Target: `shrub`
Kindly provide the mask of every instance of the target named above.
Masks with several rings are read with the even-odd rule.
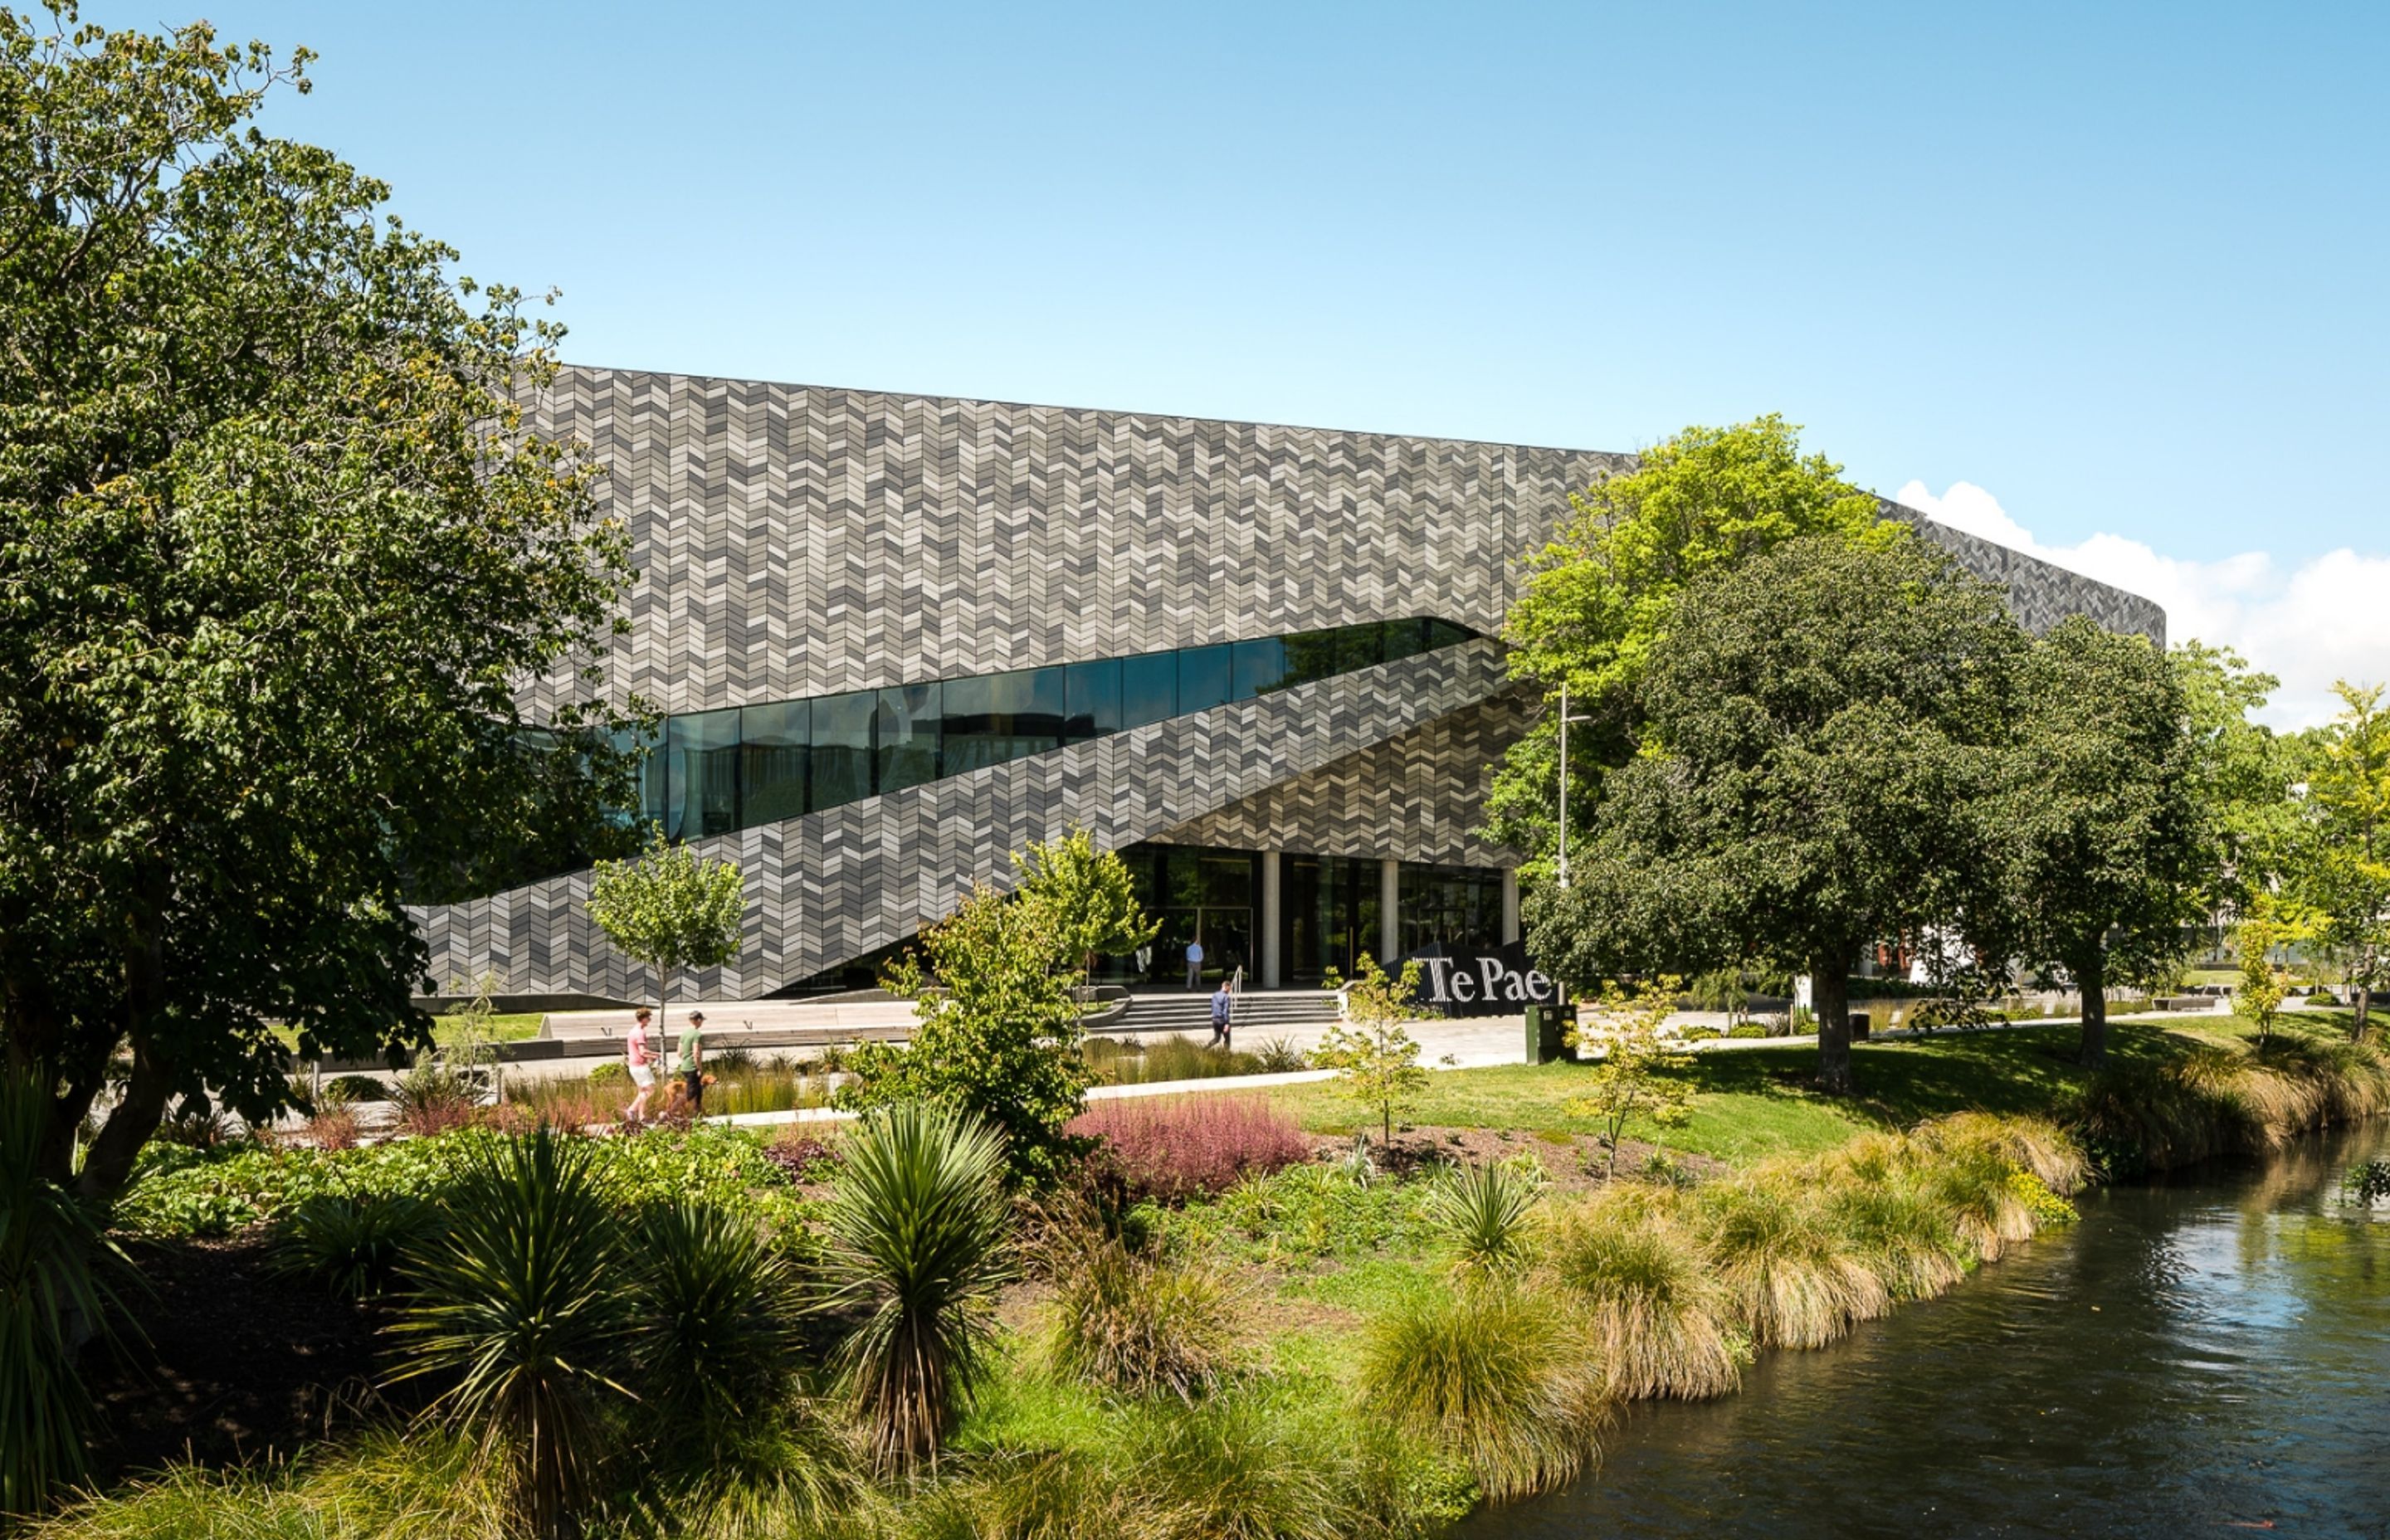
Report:
[[[275,1258],[277,1270],[310,1280],[338,1299],[359,1301],[378,1297],[390,1287],[409,1252],[426,1240],[436,1226],[437,1212],[415,1198],[402,1194],[377,1195],[319,1194],[299,1201],[280,1222],[275,1238]]]
[[[1310,1068],[1308,1058],[1291,1039],[1282,1036],[1263,1041],[1253,1054],[1258,1072],[1279,1073],[1301,1072]]]
[[[77,1364],[84,1341],[107,1325],[116,1305],[106,1269],[123,1261],[101,1232],[98,1216],[70,1192],[41,1174],[44,1144],[52,1113],[50,1088],[45,1080],[12,1067],[0,1070],[0,1515],[31,1513],[84,1471],[83,1435],[90,1412],[90,1398]]]
[[[390,1097],[396,1109],[401,1128],[418,1137],[434,1136],[471,1125],[481,1113],[480,1091],[467,1074],[428,1059],[399,1078]]]
[[[249,1134],[227,1114],[201,1100],[186,1099],[174,1112],[161,1119],[151,1138],[155,1141],[201,1150],[213,1149],[247,1142]]]
[[[1728,1294],[1734,1320],[1760,1345],[1815,1348],[1837,1339],[1855,1321],[1881,1316],[1889,1306],[1889,1292],[1818,1201],[1811,1174],[1798,1166],[1770,1166],[1698,1190],[1693,1213],[1706,1241],[1711,1264]]]
[[[582,1504],[600,1449],[603,1403],[623,1392],[612,1370],[637,1325],[636,1297],[620,1284],[624,1271],[616,1214],[607,1203],[593,1165],[591,1144],[543,1129],[527,1136],[480,1144],[450,1192],[448,1230],[412,1273],[412,1292],[391,1328],[411,1350],[392,1380],[437,1375],[447,1381],[432,1407],[492,1455],[503,1452],[515,1498],[538,1534],[561,1534]]]
[[[684,1200],[646,1209],[636,1224],[636,1253],[643,1281],[639,1299],[649,1325],[638,1341],[635,1359],[643,1372],[644,1399],[659,1410],[678,1435],[711,1438],[726,1423],[762,1412],[788,1380],[794,1349],[795,1280],[787,1258],[751,1220],[716,1205]]]
[[[1267,1174],[1309,1158],[1310,1142],[1292,1119],[1256,1097],[1207,1097],[1110,1098],[1092,1104],[1067,1126],[1071,1135],[1100,1141],[1095,1157],[1100,1176],[1117,1183],[1131,1199],[1176,1203],[1194,1197],[1222,1193],[1248,1175]]]
[[[1455,1167],[1444,1173],[1433,1183],[1427,1200],[1427,1213],[1454,1249],[1456,1265],[1463,1274],[1482,1274],[1512,1270],[1523,1264],[1544,1184],[1539,1179],[1509,1164],[1498,1162]]]
[[[1728,1030],[1727,1036],[1732,1039],[1762,1039],[1771,1035],[1768,1024],[1762,1020],[1749,1020],[1734,1024]]]
[[[1119,1239],[1100,1239],[1081,1249],[1081,1260],[1057,1276],[1052,1319],[1046,1344],[1047,1360],[1060,1378],[1134,1395],[1166,1392],[1189,1403],[1211,1390],[1230,1363],[1237,1294],[1227,1277],[1196,1262],[1134,1253]]]
[[[840,1347],[843,1384],[864,1419],[875,1466],[907,1469],[937,1453],[983,1365],[994,1328],[994,1296],[1012,1276],[1007,1238],[1003,1142],[988,1125],[930,1103],[908,1103],[873,1111],[845,1137],[826,1224],[828,1261],[842,1302],[863,1305],[868,1313]]]
[[[327,1099],[337,1095],[345,1103],[370,1103],[389,1100],[389,1088],[376,1076],[359,1073],[350,1073],[333,1077],[324,1082],[319,1095]]]
[[[619,1061],[610,1060],[599,1064],[590,1071],[586,1078],[590,1085],[611,1088],[627,1084],[629,1077],[625,1064]]]
[[[1749,1347],[1725,1325],[1728,1300],[1708,1269],[1700,1241],[1650,1196],[1623,1193],[1566,1213],[1556,1226],[1551,1249],[1553,1272],[1563,1286],[1587,1302],[1610,1393],[1624,1398],[1704,1399],[1736,1390]]]
[[[1487,1498],[1497,1502],[1564,1484],[1598,1455],[1596,1439],[1606,1414],[1602,1370],[1590,1346],[1554,1303],[1510,1283],[1498,1281],[1412,1297],[1372,1322],[1363,1351],[1360,1380],[1368,1405],[1394,1425],[1433,1441],[1468,1464]]]

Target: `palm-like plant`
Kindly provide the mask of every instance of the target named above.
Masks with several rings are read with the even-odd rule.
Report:
[[[1013,1273],[1007,1238],[1003,1142],[987,1125],[931,1104],[908,1103],[875,1111],[842,1142],[842,1161],[826,1218],[827,1259],[841,1302],[867,1305],[867,1313],[839,1351],[842,1378],[867,1426],[874,1463],[884,1471],[932,1460],[979,1372],[993,1328],[993,1297]]]
[[[101,1267],[124,1260],[106,1238],[95,1215],[80,1200],[41,1174],[43,1146],[51,1114],[49,1089],[29,1072],[0,1072],[0,1515],[30,1513],[84,1469],[82,1435],[91,1405],[75,1360],[84,1340],[104,1327],[115,1303]]]
[[[430,1409],[508,1457],[518,1499],[539,1534],[559,1534],[583,1495],[598,1450],[601,1402],[627,1392],[613,1375],[636,1321],[612,1213],[596,1179],[588,1143],[544,1128],[527,1136],[494,1142],[476,1153],[450,1191],[450,1226],[416,1270],[413,1292],[390,1329],[414,1349],[392,1380],[429,1375],[454,1377]]]
[[[1508,1271],[1523,1264],[1544,1185],[1533,1175],[1503,1163],[1459,1166],[1446,1172],[1430,1190],[1426,1205],[1429,1216],[1454,1247],[1456,1266],[1464,1274],[1476,1275]]]
[[[648,1399],[675,1416],[674,1421],[707,1428],[756,1413],[792,1367],[795,1282],[787,1256],[752,1223],[716,1205],[682,1201],[644,1213],[636,1230],[644,1277],[641,1293],[651,1321],[636,1350]]]

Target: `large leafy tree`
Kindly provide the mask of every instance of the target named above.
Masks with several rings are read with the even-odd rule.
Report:
[[[528,434],[517,403],[546,376],[557,330],[521,315],[517,294],[454,277],[454,251],[379,213],[387,189],[319,148],[264,136],[247,122],[277,83],[303,88],[304,52],[279,67],[262,45],[223,48],[203,23],[161,35],[102,32],[54,8],[45,19],[0,10],[0,1018],[7,1058],[54,1086],[45,1164],[66,1174],[72,1136],[116,1064],[122,1080],[80,1177],[86,1191],[113,1190],[173,1097],[215,1095],[254,1119],[289,1102],[289,1033],[301,1053],[363,1052],[428,1039],[430,1021],[410,1005],[427,954],[402,905],[565,860],[623,787],[611,754],[570,714],[528,732],[516,691],[570,657],[594,667],[629,571],[622,531],[593,521],[585,473],[569,449]]]
[[[2007,817],[2013,884],[2008,905],[2026,958],[2037,966],[2063,968],[2084,995],[2080,1059],[2099,1066],[2106,1057],[2105,989],[2117,978],[2141,975],[2180,954],[2183,926],[2199,918],[2196,886],[2209,831],[2201,815],[2194,774],[2200,748],[2176,667],[2143,636],[2110,633],[2084,617],[2072,617],[2033,644],[2024,660]]]
[[[1085,972],[1092,970],[1099,955],[1125,955],[1150,943],[1159,931],[1159,923],[1149,918],[1137,900],[1133,874],[1116,851],[1099,850],[1086,829],[1073,828],[1052,841],[1034,842],[1014,855],[1018,902],[1038,910],[1058,951],[1054,965]]]
[[[2304,847],[2291,888],[2309,915],[2317,937],[2344,957],[2356,1005],[2354,1033],[2361,1039],[2369,1033],[2372,995],[2390,966],[2390,709],[2385,709],[2383,686],[2358,687],[2341,680],[2334,687],[2345,707],[2334,722],[2315,734],[2306,783]]]
[[[1612,778],[1572,888],[1543,887],[1529,897],[1526,919],[1536,953],[1569,984],[1589,990],[1620,974],[1698,973],[1755,955],[1799,959],[1814,976],[1825,1090],[1852,1090],[1846,975],[1863,943],[1934,930],[1985,937],[1999,919],[1997,869],[1985,857],[1995,839],[2005,767],[1999,751],[2025,640],[1997,591],[1914,539],[1877,545],[1811,535],[1709,574],[1686,588],[1665,620],[1669,645],[1647,659],[1635,694],[1643,746]]]
[[[1879,548],[1905,536],[1904,528],[1878,518],[1878,499],[1843,479],[1839,465],[1801,450],[1797,427],[1772,414],[1731,428],[1691,427],[1639,456],[1633,468],[1571,496],[1571,513],[1549,545],[1531,558],[1524,592],[1509,618],[1511,672],[1550,696],[1568,687],[1571,715],[1590,719],[1571,728],[1573,830],[1582,828],[1600,797],[1604,770],[1624,764],[1635,747],[1637,687],[1670,624],[1677,595],[1703,576],[1803,536],[1822,535]],[[1497,838],[1530,853],[1548,853],[1555,836],[1557,713],[1550,713],[1510,751],[1488,798],[1490,830]]]
[[[2192,804],[2201,826],[2196,861],[2190,879],[2196,901],[2212,924],[2245,911],[2256,895],[2277,886],[2289,873],[2300,833],[2298,805],[2290,789],[2301,778],[2299,740],[2279,736],[2255,718],[2280,683],[2275,676],[2253,670],[2240,654],[2229,648],[2208,647],[2194,639],[2178,645],[2168,655],[2191,741],[2186,773]]]

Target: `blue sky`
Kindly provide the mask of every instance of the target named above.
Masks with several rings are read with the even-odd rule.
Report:
[[[206,0],[221,32],[317,48],[315,95],[279,103],[269,126],[329,146],[393,185],[396,210],[461,248],[475,276],[561,289],[574,359],[696,372],[1610,448],[1643,445],[1682,426],[1782,410],[1862,481],[2165,597],[2184,627],[2240,641],[2281,672],[2390,671],[2390,621],[2337,629],[2314,617],[2390,582],[2390,505],[2379,470],[2390,399],[2388,6],[332,6]],[[149,25],[181,13],[108,1],[88,19]]]

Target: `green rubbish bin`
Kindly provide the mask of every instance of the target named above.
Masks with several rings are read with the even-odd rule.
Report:
[[[1542,1064],[1562,1059],[1574,1061],[1577,1056],[1565,1039],[1574,1023],[1574,1010],[1573,1006],[1531,1004],[1525,1007],[1525,1059],[1529,1064]]]
[[[1869,1013],[1853,1011],[1847,1015],[1851,1037],[1854,1041],[1868,1038],[1871,1026],[1871,1019]]]

